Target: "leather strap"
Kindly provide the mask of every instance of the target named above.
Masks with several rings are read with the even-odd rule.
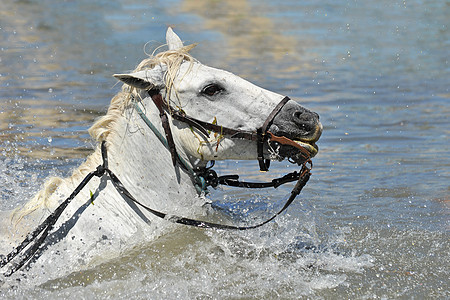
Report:
[[[268,130],[273,122],[274,119],[279,112],[282,108],[290,99],[290,98],[286,96],[282,99],[269,115],[262,127],[257,129],[257,151],[258,155],[257,157],[260,168],[260,171],[267,172],[270,165],[270,159],[264,159],[263,154],[263,150],[264,142],[268,139],[267,134]]]
[[[175,145],[171,131],[170,126],[167,115],[165,112],[164,107],[164,102],[161,95],[159,90],[151,90],[148,92],[156,107],[158,108],[160,117],[162,122],[162,126],[164,130],[167,142],[168,142],[169,150],[171,154],[173,166],[175,167],[176,166],[177,158],[178,157]]]

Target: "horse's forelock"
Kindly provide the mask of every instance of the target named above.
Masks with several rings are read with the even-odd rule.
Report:
[[[153,53],[149,58],[143,60],[137,67],[134,71],[135,72],[141,71],[147,69],[151,69],[158,65],[164,65],[166,69],[165,79],[166,93],[167,97],[171,96],[171,92],[174,88],[174,83],[175,79],[179,74],[180,67],[183,62],[189,62],[190,66],[186,72],[186,74],[190,72],[192,67],[192,63],[196,60],[188,53],[198,44],[191,44],[175,50],[168,50],[157,54]],[[167,98],[166,101],[170,101]]]

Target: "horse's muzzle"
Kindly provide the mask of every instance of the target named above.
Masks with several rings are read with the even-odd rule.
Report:
[[[322,124],[319,120],[319,115],[301,106],[293,101],[289,101],[280,111],[274,119],[272,126],[269,129],[274,135],[288,138],[296,143],[302,148],[309,153],[305,155],[305,151],[299,151],[294,147],[287,145],[281,145],[279,155],[285,157],[289,157],[296,162],[301,163],[315,156],[318,152],[318,148],[315,142],[320,138],[323,128]]]

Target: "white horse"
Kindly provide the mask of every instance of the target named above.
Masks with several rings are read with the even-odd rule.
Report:
[[[166,105],[197,119],[240,130],[253,131],[261,127],[271,113],[284,96],[261,88],[231,73],[203,65],[187,53],[195,46],[184,46],[179,37],[169,28],[166,35],[168,50],[146,59],[130,74],[120,74],[114,76],[125,83],[121,91],[113,99],[106,115],[100,118],[88,131],[99,142],[105,141],[109,160],[109,167],[117,176],[134,197],[147,206],[176,215],[196,217],[203,214],[202,206],[205,201],[193,184],[192,174],[178,164],[174,165],[169,151],[160,141],[138,112],[139,109],[164,137],[164,131],[159,111],[149,94],[149,90],[159,90]],[[113,186],[108,175],[100,178],[95,177],[87,184],[64,211],[45,241],[44,249],[34,264],[43,267],[60,259],[59,265],[68,273],[75,264],[79,269],[116,256],[136,243],[156,238],[170,228],[178,226],[157,218],[130,201],[126,201]],[[75,188],[86,175],[103,162],[99,145],[94,153],[67,179],[55,178],[49,180],[38,194],[22,208],[0,216],[0,254],[7,254],[31,231],[51,213]],[[173,119],[168,113],[168,119],[177,155],[186,162],[188,168],[204,167],[210,160],[240,159],[257,160],[257,141],[249,139],[236,138],[226,134],[210,133],[208,137],[197,128],[183,121]],[[271,133],[291,139],[308,151],[311,158],[318,152],[315,143],[321,135],[322,127],[316,115],[290,99],[275,116],[269,128]],[[265,159],[281,159],[288,157],[301,165],[305,159],[294,146],[282,145],[276,149],[268,142],[264,142],[263,151]]]

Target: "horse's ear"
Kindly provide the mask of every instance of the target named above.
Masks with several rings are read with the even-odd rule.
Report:
[[[171,27],[168,27],[166,34],[166,40],[169,50],[177,50],[183,48],[183,44],[181,40],[178,36],[179,35],[175,34]]]
[[[163,71],[160,66],[156,66],[156,67],[152,69],[144,70],[128,74],[114,74],[113,76],[117,79],[133,87],[145,90],[149,90],[155,88],[161,89],[165,86],[163,76]]]

